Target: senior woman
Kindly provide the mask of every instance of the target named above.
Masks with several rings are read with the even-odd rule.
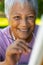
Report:
[[[18,65],[21,63],[26,64],[28,63],[30,56],[31,51],[32,49],[33,43],[35,39],[34,29],[35,30],[36,30],[35,27],[35,20],[37,15],[37,11],[38,9],[36,0],[5,0],[5,11],[6,17],[7,17],[9,22],[9,26],[2,30],[0,30],[0,65],[16,65],[17,61],[18,63]]]

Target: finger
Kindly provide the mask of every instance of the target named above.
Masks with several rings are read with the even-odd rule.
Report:
[[[12,48],[6,52],[7,55],[16,54],[21,54],[23,52],[17,47],[18,48],[14,47],[16,48]]]
[[[13,62],[17,63],[18,60],[19,62],[20,56],[19,54],[13,54],[9,57],[11,58]]]
[[[11,49],[15,51],[12,51],[15,53],[11,54],[11,57],[14,62],[15,60],[15,64],[18,60],[19,62],[20,56],[21,58],[22,50],[21,50],[18,46],[14,47]]]
[[[31,50],[33,49],[29,46],[29,43],[27,43],[23,40],[19,39],[17,39],[18,43],[17,44],[21,43],[25,45]]]
[[[31,51],[32,49],[29,45],[29,43],[24,42],[26,41],[20,40],[20,43],[27,46]]]
[[[22,49],[24,53],[29,53],[30,51],[28,47],[27,46],[20,43],[20,44],[17,45]]]

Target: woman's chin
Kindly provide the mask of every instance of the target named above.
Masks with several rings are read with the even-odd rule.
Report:
[[[28,36],[24,35],[18,36],[19,39],[23,39],[24,40],[28,38]]]
[[[18,34],[17,37],[19,39],[26,40],[24,41],[29,41],[29,43],[32,38],[32,34],[30,33],[26,34]]]

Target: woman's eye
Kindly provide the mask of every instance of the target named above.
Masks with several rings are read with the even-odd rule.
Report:
[[[22,18],[20,16],[16,16],[12,18],[14,18],[14,20],[20,20]]]
[[[28,15],[27,20],[34,20],[35,17],[33,16],[29,16]]]

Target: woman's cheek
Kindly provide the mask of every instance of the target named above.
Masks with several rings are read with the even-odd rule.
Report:
[[[17,27],[18,25],[19,24],[15,21],[12,21],[11,24],[13,27]]]

